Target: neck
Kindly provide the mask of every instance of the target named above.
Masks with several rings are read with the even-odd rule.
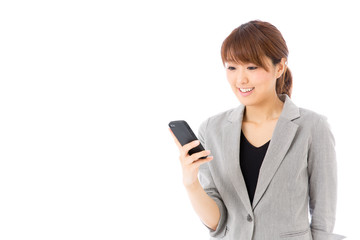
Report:
[[[273,97],[265,100],[263,102],[256,105],[248,106],[245,107],[244,117],[243,121],[248,122],[252,122],[260,124],[269,121],[277,119],[280,115],[282,111],[284,103],[284,102],[281,101],[277,95]]]

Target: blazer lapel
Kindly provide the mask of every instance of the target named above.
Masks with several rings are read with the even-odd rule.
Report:
[[[246,210],[250,213],[252,212],[252,209],[245,182],[241,171],[239,159],[240,149],[240,133],[242,124],[243,114],[245,107],[244,105],[241,105],[233,111],[230,115],[228,119],[229,120],[223,129],[223,137],[222,142],[224,157],[226,163],[227,171],[229,175],[233,185],[237,192]]]
[[[256,189],[252,205],[254,210],[261,198],[265,192],[271,180],[275,174],[290,146],[294,138],[298,128],[298,125],[292,121],[300,116],[299,109],[291,100],[286,94],[279,95],[284,104],[282,112],[278,120],[275,128],[261,167],[260,170]]]
[[[299,126],[291,121],[300,116],[299,109],[286,94],[280,94],[279,97],[284,103],[283,109],[275,128],[261,167],[252,206],[251,206],[245,182],[241,171],[239,158],[240,154],[240,134],[245,106],[242,104],[231,113],[228,119],[229,121],[223,130],[223,150],[228,172],[233,185],[237,192],[246,209],[249,213],[253,211],[265,192],[271,180],[276,172],[289,148],[295,136],[298,127]]]

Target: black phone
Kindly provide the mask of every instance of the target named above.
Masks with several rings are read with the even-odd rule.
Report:
[[[175,121],[170,121],[169,126],[172,131],[182,146],[193,141],[198,139],[186,121],[182,120],[179,120]],[[189,155],[205,150],[201,143],[199,145],[189,150]],[[204,159],[208,157],[206,156],[205,156],[200,158],[200,159]]]

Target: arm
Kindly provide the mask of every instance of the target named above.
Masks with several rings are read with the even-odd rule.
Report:
[[[189,150],[199,145],[200,141],[193,141],[182,146],[173,133],[169,127],[169,130],[173,137],[175,142],[179,149],[180,153],[179,159],[182,167],[183,175],[183,183],[188,194],[192,205],[195,211],[198,215],[203,223],[210,229],[213,234],[217,234],[219,219],[221,220],[221,213],[217,201],[212,198],[207,192],[205,192],[199,181],[199,170],[201,166],[206,164],[212,160],[214,156],[209,156],[210,152],[206,150],[202,151],[189,155]],[[200,157],[204,157],[207,156],[204,160]]]
[[[335,223],[337,192],[337,173],[335,145],[335,140],[325,116],[322,116],[312,130],[312,138],[308,156],[309,188],[311,223],[311,231],[314,240],[339,240],[345,237],[332,233]]]
[[[209,197],[202,187],[199,182],[196,182],[193,186],[189,187],[186,187],[186,189],[192,205],[195,211],[200,218],[203,223],[204,224],[210,229],[213,231],[216,229],[220,218],[220,212],[218,207],[215,201],[210,197]]]
[[[216,219],[216,224],[214,228],[210,228],[203,222],[207,226],[210,231],[210,237],[221,237],[226,235],[226,230],[227,210],[219,193],[214,183],[209,166],[209,162],[203,164],[199,167],[198,178],[203,190],[211,199],[214,204],[215,202],[218,210],[213,212],[214,215],[212,219]],[[208,122],[208,120],[202,123],[199,128],[198,135],[199,140],[206,149],[206,129]]]

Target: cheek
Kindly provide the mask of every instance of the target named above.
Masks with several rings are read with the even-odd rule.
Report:
[[[270,74],[272,73],[264,72],[260,72],[255,75],[254,76],[254,83],[261,85],[272,85],[273,81],[274,80],[272,75]]]
[[[226,74],[227,81],[231,84],[233,84],[235,82],[235,78],[233,74],[229,73]]]

